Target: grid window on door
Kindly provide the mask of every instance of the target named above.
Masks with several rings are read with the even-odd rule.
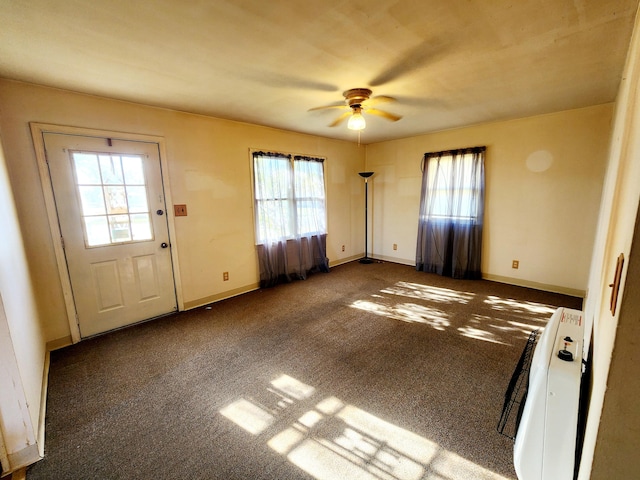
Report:
[[[153,236],[142,157],[138,155],[122,155],[80,152],[73,152],[72,156],[81,207],[86,247],[93,247],[131,242],[152,240]]]

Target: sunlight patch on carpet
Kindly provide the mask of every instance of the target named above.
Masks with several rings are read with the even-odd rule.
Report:
[[[430,479],[487,480],[506,480],[505,478],[441,447],[437,443],[377,417],[334,396],[329,396],[319,401],[311,401],[316,389],[286,375],[282,375],[265,388],[270,395],[277,391],[278,396],[287,396],[287,392],[294,394],[284,402],[275,402],[283,407],[255,404],[243,398],[222,409],[221,413],[242,428],[255,434],[259,427],[246,428],[256,422],[265,427],[256,434],[264,432],[265,442],[274,451],[317,480],[426,480]],[[280,423],[278,417],[283,409],[297,406],[302,413],[292,423],[289,415],[280,417]],[[274,427],[270,434],[264,431],[267,427]]]
[[[488,296],[485,302],[494,309],[500,311],[507,311],[512,314],[521,313],[532,314],[541,318],[548,319],[555,311],[557,307],[553,307],[548,305],[533,302],[510,299],[506,299],[495,296]]]
[[[220,410],[221,414],[248,432],[255,435],[260,434],[273,423],[275,417],[260,406],[247,399],[242,398]]]
[[[454,303],[468,304],[475,296],[475,294],[456,290],[401,281],[396,283],[394,286],[381,290],[384,293],[412,298],[420,299],[440,303]]]
[[[273,424],[279,412],[287,408],[296,402],[312,396],[315,392],[315,388],[284,374],[272,381],[260,398],[249,397],[238,399],[220,410],[220,414],[227,418],[248,432],[257,435],[263,432]]]
[[[353,301],[350,307],[381,316],[409,323],[425,324],[436,330],[443,331],[454,327],[463,337],[486,342],[511,346],[514,335],[527,339],[532,330],[543,329],[550,315],[554,312],[556,307],[541,303],[504,298],[494,295],[483,296],[473,293],[401,281],[370,295],[370,299]],[[464,316],[447,311],[447,305],[462,305],[467,310],[474,310],[474,305],[478,306],[478,310],[485,310],[489,315],[464,312]],[[417,303],[397,302],[397,297],[415,299]],[[514,316],[517,320],[504,320],[503,315]]]
[[[393,306],[386,305],[382,303],[360,300],[362,301],[355,301],[351,306],[354,308],[370,312],[382,316],[406,322],[419,323],[427,324],[437,330],[443,330],[451,324],[447,319],[447,315],[444,311],[434,308],[411,303],[400,303]]]
[[[507,345],[507,343],[498,340],[496,335],[489,331],[477,328],[470,326],[465,326],[457,329],[461,334],[463,336],[470,338],[484,341],[492,343]]]

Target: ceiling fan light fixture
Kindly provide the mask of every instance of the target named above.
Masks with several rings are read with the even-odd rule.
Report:
[[[338,108],[346,110],[327,126],[335,127],[341,124],[346,120],[348,129],[360,132],[366,128],[366,121],[363,115],[363,110],[366,110],[367,114],[381,117],[387,120],[395,122],[401,119],[402,117],[373,107],[379,103],[384,103],[396,101],[393,97],[385,96],[381,96],[371,97],[372,90],[364,88],[355,88],[343,92],[344,100],[344,105],[335,104],[319,107],[309,109],[309,111]]]
[[[347,125],[348,129],[357,131],[365,129],[366,125],[366,122],[361,112],[361,109],[356,107],[353,113],[349,119]]]

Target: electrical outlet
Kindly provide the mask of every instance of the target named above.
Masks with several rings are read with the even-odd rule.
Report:
[[[184,203],[179,205],[174,205],[174,216],[187,216],[187,207]]]
[[[229,272],[223,272],[223,281],[228,281],[229,279]]]
[[[512,268],[514,269],[518,269],[519,267],[519,261],[517,260],[513,260],[512,263]]]
[[[393,250],[397,250],[397,244],[394,243],[393,246]]]
[[[343,244],[341,249],[343,253],[345,250],[345,245],[344,246]]]

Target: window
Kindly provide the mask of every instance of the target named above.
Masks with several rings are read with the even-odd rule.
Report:
[[[422,166],[423,172],[416,256],[416,269],[423,271],[458,278],[472,279],[481,277],[481,262],[484,201],[484,164],[485,146],[424,154]]]
[[[432,156],[426,159],[427,188],[425,202],[426,209],[424,213],[432,220],[448,220],[466,222],[474,221],[478,216],[479,203],[478,199],[479,187],[477,162],[472,152],[456,155],[450,152],[444,152],[439,156]]]
[[[277,153],[253,152],[256,226],[256,243],[260,244],[326,233],[325,192],[323,159]]]
[[[139,241],[153,240],[153,236],[142,157],[137,155],[124,156],[98,153],[72,152],[72,157],[81,209],[86,247],[92,247]]]

